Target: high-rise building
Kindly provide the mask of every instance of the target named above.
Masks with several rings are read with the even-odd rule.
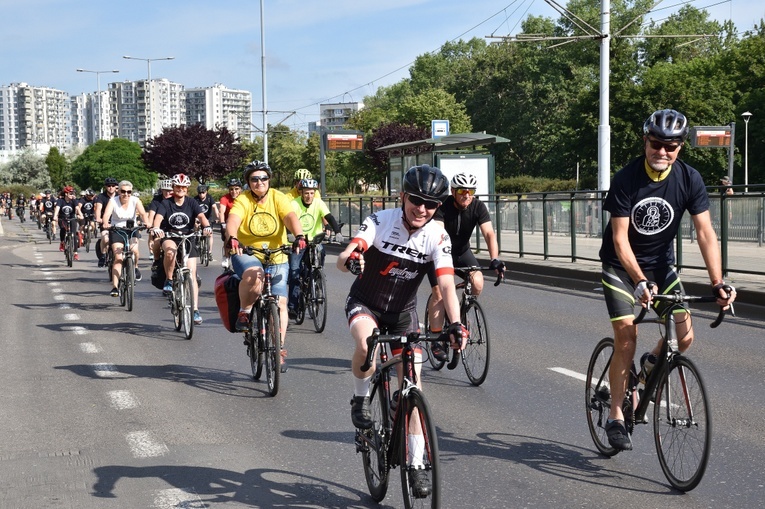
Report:
[[[186,125],[202,124],[208,129],[212,130],[219,126],[225,127],[242,139],[250,140],[252,129],[252,96],[250,91],[229,89],[219,83],[210,87],[186,89]]]
[[[52,146],[64,151],[70,146],[71,140],[69,132],[69,98],[65,92],[47,87],[34,87],[24,83],[12,83],[8,86],[0,86],[0,150],[13,151],[32,148],[45,153]]]
[[[347,103],[332,103],[320,104],[320,118],[318,124],[326,130],[333,130],[344,129],[346,124],[352,115],[364,107],[363,102],[351,102]]]
[[[118,137],[135,141],[144,146],[147,137],[152,138],[161,134],[163,128],[184,125],[186,121],[186,94],[183,85],[164,79],[152,79],[148,87],[147,80],[117,82],[108,84],[110,115],[110,125],[111,137]]]

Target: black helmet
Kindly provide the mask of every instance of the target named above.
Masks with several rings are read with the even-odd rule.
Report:
[[[672,109],[665,109],[654,112],[645,122],[643,128],[644,135],[650,135],[662,141],[673,141],[684,142],[688,134],[689,130],[688,122],[685,116],[681,113]]]
[[[232,178],[228,180],[227,187],[242,187],[242,184],[240,180],[236,178]]]
[[[272,171],[269,165],[262,161],[254,160],[248,164],[245,168],[243,172],[243,179],[245,182],[249,182],[249,176],[255,171],[264,171],[268,174],[269,178],[272,176]]]
[[[118,183],[116,179],[112,177],[107,177],[104,182],[104,186],[108,186],[113,185],[115,186],[119,184]]]
[[[197,188],[197,192],[200,193],[207,192],[208,190],[208,186],[203,184],[200,184]]]
[[[448,195],[449,185],[449,181],[442,173],[439,168],[425,165],[411,167],[404,176],[403,181],[403,189],[405,193],[417,196],[424,199],[437,201],[442,204]]]

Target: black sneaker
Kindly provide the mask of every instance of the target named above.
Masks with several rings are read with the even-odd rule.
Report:
[[[605,427],[609,443],[613,448],[621,451],[632,450],[633,446],[632,445],[631,439],[622,420],[608,420]]]
[[[111,289],[110,296],[113,297],[118,297],[119,295],[119,293],[118,288],[115,287]]]
[[[351,412],[351,416],[354,426],[360,429],[372,429],[373,423],[369,406],[369,397],[365,396],[354,396],[351,401],[352,410]]]
[[[98,267],[101,268],[105,267],[105,257],[99,257],[98,260]]]
[[[239,311],[237,319],[235,326],[235,330],[239,332],[245,332],[249,330],[250,323],[249,322],[249,313],[245,311]]]
[[[431,352],[436,360],[443,362],[446,362],[448,359],[448,353],[444,350],[444,346],[442,342],[433,342],[431,345]]]
[[[140,271],[137,267],[133,270],[135,270],[135,281],[137,282],[142,280],[142,276]]]
[[[431,483],[427,471],[423,469],[412,469],[409,476],[410,484],[414,498],[425,498],[429,496],[431,492]]]

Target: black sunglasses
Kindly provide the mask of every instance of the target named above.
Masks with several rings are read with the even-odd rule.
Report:
[[[258,183],[259,182],[265,182],[269,181],[270,177],[266,176],[261,177],[255,176],[251,176],[249,180],[252,182]]]
[[[407,196],[410,203],[414,206],[419,207],[424,205],[427,210],[433,210],[437,208],[440,204],[440,202],[431,200],[427,200],[422,198],[415,195],[408,194]]]
[[[126,194],[130,195],[132,194],[132,190],[119,190],[120,194]]]
[[[675,151],[681,147],[683,143],[677,144],[670,144],[664,143],[660,141],[648,138],[648,143],[652,149],[658,151],[663,148],[667,153],[671,153]]]

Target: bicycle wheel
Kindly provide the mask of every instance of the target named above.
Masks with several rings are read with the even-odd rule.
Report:
[[[52,243],[53,235],[52,231],[52,227],[49,220],[46,223],[46,234],[50,244]]]
[[[132,312],[133,307],[135,280],[135,276],[134,261],[132,256],[126,256],[124,261],[123,270],[125,282],[125,298],[127,311]]]
[[[296,315],[295,320],[297,325],[301,325],[304,321],[306,316],[306,312],[307,306],[306,301],[307,295],[307,290],[306,286],[301,281],[300,286],[300,292],[299,296],[297,300],[297,306],[295,310]]]
[[[84,238],[84,246],[87,254],[90,252],[91,236],[91,230],[89,225],[85,227]]]
[[[609,374],[609,369],[614,348],[614,340],[610,338],[604,338],[597,345],[592,354],[587,368],[585,394],[585,401],[588,427],[595,446],[601,454],[610,457],[620,452],[609,444],[605,428],[611,405],[611,398]]]
[[[482,308],[478,302],[474,300],[469,303],[464,313],[463,322],[470,334],[466,347],[462,352],[462,362],[468,378],[473,385],[478,386],[484,382],[488,373],[490,358],[490,337],[487,322]]]
[[[270,302],[265,309],[265,335],[264,340],[266,380],[268,387],[269,395],[273,397],[278,393],[281,367],[281,359],[280,318],[278,305],[274,302]]]
[[[437,370],[441,370],[445,365],[445,361],[441,361],[435,358],[431,350],[432,342],[424,342],[429,361],[433,369]],[[425,331],[430,331],[429,316],[429,311],[431,303],[432,297],[432,293],[427,299],[425,311],[424,316],[424,327]],[[445,326],[447,321],[445,317]]]
[[[122,269],[118,278],[118,289],[120,306],[126,306],[127,290],[127,284],[126,275],[125,264],[123,263]]]
[[[202,237],[201,248],[202,250],[200,254],[203,263],[205,267],[209,266],[211,256],[210,255],[210,239],[207,235]]]
[[[184,273],[181,286],[181,299],[182,305],[180,310],[181,312],[182,322],[185,339],[189,340],[192,338],[194,327],[193,316],[193,312],[195,305],[194,301],[192,281],[190,273]]]
[[[73,247],[73,237],[71,233],[67,233],[65,237],[65,254],[67,265],[68,267],[72,267],[73,263],[74,248]]]
[[[671,362],[668,372],[663,377],[657,388],[654,410],[654,437],[659,460],[662,470],[672,486],[681,491],[688,491],[694,489],[702,479],[709,459],[712,431],[711,415],[703,381],[699,372],[691,360],[682,356],[676,356]]]
[[[310,302],[313,312],[313,319],[316,332],[321,333],[325,329],[327,315],[326,296],[326,277],[322,269],[316,269],[313,273],[311,280],[310,294]]]
[[[429,406],[422,392],[416,388],[412,388],[404,401],[405,411],[400,420],[402,428],[400,432],[400,462],[403,498],[406,509],[427,507],[436,508],[440,507],[439,453],[435,424],[432,419]],[[428,493],[415,493],[413,486],[413,476],[422,474],[414,470],[424,470],[430,481],[430,489]],[[412,466],[413,457],[416,463],[420,457],[423,465]]]
[[[387,460],[387,449],[390,438],[388,430],[390,425],[386,421],[388,414],[384,406],[388,404],[381,383],[377,382],[372,388],[370,396],[370,409],[372,416],[373,425],[371,429],[357,431],[361,436],[357,441],[357,445],[361,452],[365,478],[371,496],[377,503],[384,499],[388,488],[390,466]]]

